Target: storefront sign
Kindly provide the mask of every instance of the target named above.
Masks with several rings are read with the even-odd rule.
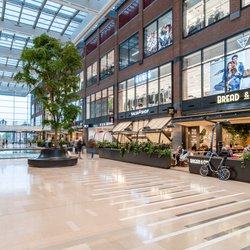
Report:
[[[140,110],[132,112],[131,111],[131,116],[134,116],[141,115],[149,113],[149,109],[144,109],[146,110]]]
[[[208,160],[196,159],[192,159],[191,157],[190,162],[192,164],[194,164],[201,165],[208,162]]]
[[[217,96],[217,103],[219,104],[228,103],[235,102],[239,101],[240,97],[239,93],[233,93],[235,94],[231,94],[221,95]]]
[[[110,122],[105,122],[104,123],[100,123],[97,125],[102,127],[103,126],[109,126],[114,124]]]
[[[230,103],[236,102],[240,100],[249,100],[250,98],[250,91],[243,91],[245,92],[234,93],[230,94],[222,95],[217,96],[217,104],[221,104]]]

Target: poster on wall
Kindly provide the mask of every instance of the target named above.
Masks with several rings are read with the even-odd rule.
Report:
[[[246,89],[250,88],[250,59],[249,61],[250,55],[250,49],[249,49],[227,56],[227,60],[225,72],[225,78],[227,86],[227,90],[228,92]]]
[[[229,92],[241,90],[250,88],[250,60],[247,58],[250,58],[250,49],[249,49],[231,54],[226,57],[226,68],[224,65],[224,60],[219,61],[211,63],[210,74],[210,81],[211,95],[223,93],[225,92],[225,89]]]
[[[158,48],[159,50],[168,46],[172,44],[173,40],[172,29],[172,12],[169,12],[161,18],[159,19],[158,24],[159,29],[158,32]]]

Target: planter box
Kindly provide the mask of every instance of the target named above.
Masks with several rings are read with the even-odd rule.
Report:
[[[230,167],[231,175],[230,179],[238,181],[246,182],[250,183],[250,161],[245,161],[246,166],[244,167],[243,168],[242,160],[230,158],[227,158],[224,164],[225,165]],[[208,160],[208,157],[202,156],[192,156],[190,157],[189,158],[189,169],[190,173],[199,174],[200,167],[203,163],[203,162]],[[218,157],[213,157],[211,161],[211,164],[216,168],[219,164],[222,158]]]
[[[115,149],[99,148],[99,157],[117,161],[128,162],[138,164],[164,168],[169,169],[171,165],[171,159],[168,157],[164,156],[159,158],[157,154],[153,154],[152,157],[148,156],[146,152],[142,152],[137,156],[132,152],[128,153],[126,152],[123,157],[120,155],[119,150]]]
[[[77,164],[78,160],[78,158],[76,157],[70,157],[67,155],[65,150],[61,149],[51,149],[47,148],[49,149],[42,149],[40,154],[38,158],[34,159],[28,159],[28,162],[29,166],[34,167],[45,168],[60,167],[73,166]]]

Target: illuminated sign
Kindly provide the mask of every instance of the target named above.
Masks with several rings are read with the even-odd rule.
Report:
[[[149,109],[144,109],[146,110],[140,110],[132,112],[131,111],[131,116],[134,116],[141,115],[149,113]]]
[[[242,100],[250,100],[250,91],[246,91],[242,92],[229,94],[226,94],[217,96],[217,104],[224,104],[236,102]]]
[[[229,94],[217,96],[217,103],[220,104],[225,103],[229,103],[239,101],[240,97],[241,96],[237,93],[233,93],[235,94]]]

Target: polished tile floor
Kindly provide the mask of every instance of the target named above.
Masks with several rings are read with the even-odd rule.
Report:
[[[91,249],[106,250],[116,250],[131,249],[135,250],[190,249],[243,249],[250,249],[250,184],[231,181],[223,182],[215,178],[206,178],[184,172],[130,164],[96,158],[92,160],[85,156],[75,167],[45,169],[29,168],[25,159],[13,160],[0,160],[0,249],[8,250],[37,249],[55,250],[59,249],[68,250],[87,250]]]

